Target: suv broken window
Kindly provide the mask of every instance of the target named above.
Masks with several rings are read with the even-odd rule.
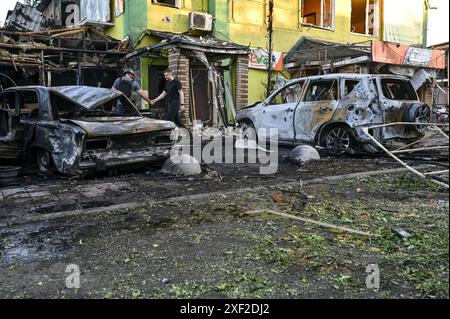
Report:
[[[338,89],[337,80],[322,80],[320,81],[312,81],[309,86],[306,96],[305,100],[306,102],[323,101],[330,101],[338,99]]]
[[[273,97],[269,103],[269,105],[278,105],[290,103],[295,103],[300,101],[302,89],[304,83],[302,82],[300,83],[296,83],[289,86],[281,90],[278,94]]]
[[[381,81],[383,93],[386,98],[393,100],[418,100],[417,94],[414,89],[412,85],[409,81],[398,79],[385,79]]]
[[[352,93],[355,88],[357,87],[360,82],[361,81],[355,80],[345,80],[344,89],[343,98],[347,96]]]

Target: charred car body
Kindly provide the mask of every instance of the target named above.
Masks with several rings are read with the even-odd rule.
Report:
[[[160,121],[144,118],[127,97],[118,91],[107,89],[79,86],[56,87],[52,88],[32,86],[34,87],[18,87],[5,90],[0,94],[0,159],[12,161],[27,160],[35,160],[40,172],[47,173],[54,169],[63,174],[74,175],[86,170],[102,170],[112,167],[162,160],[169,157],[170,150],[174,144],[171,134],[175,126],[172,122]],[[124,105],[127,114],[118,116],[116,110],[118,105]]]
[[[385,75],[331,74],[292,80],[275,92],[264,102],[258,103],[242,110],[238,113],[237,120],[244,129],[277,128],[279,142],[284,144],[301,143],[307,143],[325,147],[331,154],[340,155],[357,151],[378,152],[377,148],[373,145],[367,135],[363,132],[363,128],[391,123],[406,122],[429,123],[431,112],[429,106],[421,103],[410,81],[404,77]],[[372,130],[370,134],[381,141],[397,139],[408,141],[416,139],[423,136],[424,126],[408,126],[396,125]]]

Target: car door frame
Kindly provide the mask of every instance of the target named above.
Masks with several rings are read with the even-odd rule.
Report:
[[[278,128],[278,139],[280,143],[293,143],[295,135],[294,119],[296,110],[302,99],[303,95],[304,86],[306,83],[306,79],[300,79],[288,83],[270,95],[270,97],[264,101],[258,120],[259,124],[258,127],[267,129],[274,128]],[[276,104],[270,104],[271,101],[284,90],[292,86],[300,84],[303,83],[300,93],[299,101],[290,103]],[[268,126],[267,123],[272,123],[271,118],[279,121],[276,123],[281,123],[280,127]],[[269,118],[265,121],[264,117]],[[267,136],[268,138],[272,136]],[[273,107],[273,109],[269,108]],[[272,114],[277,113],[279,114]]]
[[[325,77],[321,78],[308,79],[303,88],[302,98],[296,109],[294,120],[295,142],[315,143],[317,134],[322,126],[328,122],[332,121],[335,113],[338,108],[341,97],[340,88],[340,77],[336,76],[336,78],[330,79]],[[337,86],[336,90],[337,98],[334,100],[310,101],[305,101],[307,93],[312,83],[321,81],[335,81]],[[309,116],[306,118],[299,118],[301,112],[306,110],[310,112]],[[309,130],[304,127],[307,125],[311,125]]]

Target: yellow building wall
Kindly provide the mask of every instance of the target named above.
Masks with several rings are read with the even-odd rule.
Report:
[[[351,33],[351,22],[352,0],[335,0],[333,29],[329,29],[307,26],[302,24],[302,0],[276,0],[274,4],[274,30],[273,35],[274,51],[282,52],[286,54],[303,35],[319,39],[348,43],[354,43],[367,41],[375,39],[382,39],[381,28],[376,36],[370,36]],[[228,20],[229,32],[228,36],[231,41],[254,48],[268,48],[267,33],[268,0],[229,0],[229,16]],[[259,101],[265,96],[265,87],[263,83],[267,83],[267,72],[259,70],[249,69],[249,104]],[[382,22],[383,6],[382,0],[380,0],[380,26]]]
[[[148,21],[148,29],[166,32],[181,33],[187,31],[189,26],[188,16],[190,12],[194,11],[197,12],[208,12],[208,0],[180,0],[180,8],[177,8],[155,3],[149,0],[147,13]]]
[[[106,30],[107,34],[113,38],[117,40],[121,40],[125,37],[124,30],[124,14],[121,15],[117,17],[115,15],[114,10],[112,12],[113,19],[112,17],[112,23],[114,23],[114,27],[112,27]],[[113,8],[114,9],[114,5]]]

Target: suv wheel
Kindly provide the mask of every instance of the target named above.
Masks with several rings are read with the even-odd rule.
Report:
[[[408,110],[406,114],[406,122],[419,123],[430,123],[431,119],[431,113],[430,108],[426,105],[419,105],[415,104],[417,105],[412,105]],[[414,126],[417,132],[422,133],[426,130],[426,126],[420,125],[416,125],[418,126]]]
[[[326,131],[325,137],[325,146],[327,150],[331,155],[340,156],[346,153],[351,150],[352,144],[352,139],[351,134],[347,128],[341,126],[337,126]]]

